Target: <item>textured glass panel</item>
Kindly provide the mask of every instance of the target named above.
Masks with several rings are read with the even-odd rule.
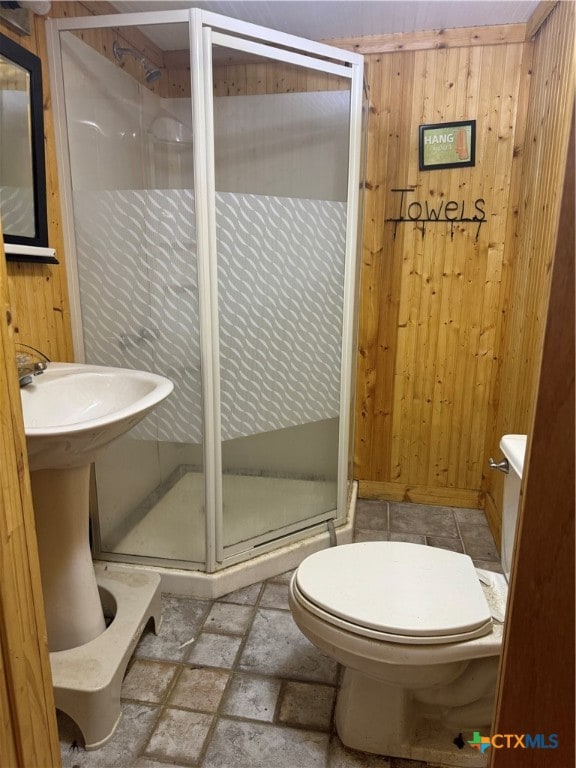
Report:
[[[96,464],[100,549],[127,559],[141,557],[182,561],[191,565],[204,562],[205,523],[198,286],[194,205],[192,127],[189,73],[182,56],[183,78],[177,82],[161,64],[144,57],[145,52],[130,47],[128,41],[146,39],[131,29],[61,34],[83,333],[86,362],[151,371],[167,376],[175,383],[174,393],[122,439],[111,445]],[[179,30],[188,38],[187,23]],[[154,32],[162,31],[162,25],[155,25]]]
[[[258,544],[318,520],[336,516],[338,429],[346,225],[347,169],[350,100],[347,80],[253,56],[228,68],[218,62],[233,60],[233,52],[216,47],[213,61],[219,322],[223,480],[223,533],[225,546],[241,548],[244,541]]]

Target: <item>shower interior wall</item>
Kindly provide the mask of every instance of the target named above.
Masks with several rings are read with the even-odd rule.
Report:
[[[165,190],[168,196],[177,189],[191,190],[193,183],[191,104],[189,91],[179,83],[178,98],[160,95],[120,68],[72,33],[66,33],[63,49],[66,75],[66,96],[71,164],[74,170],[74,194],[106,190],[132,191]],[[292,100],[294,110],[301,111],[303,123],[310,111],[321,110],[328,130],[311,144],[305,164],[307,178],[302,178],[302,163],[295,165],[292,179],[284,164],[276,168],[270,152],[259,163],[238,138],[261,130],[266,113],[259,114],[259,95],[215,96],[216,155],[215,159],[219,190],[238,190],[249,162],[251,180],[257,179],[256,190],[264,194],[271,188],[296,198],[301,190],[314,199],[339,201],[346,186],[346,167],[329,161],[335,154],[345,157],[349,95],[331,82],[332,90],[304,93],[282,94]],[[100,533],[109,532],[109,542],[102,541],[102,550],[114,550],[114,542],[132,511],[140,505],[181,466],[202,467],[202,443],[179,439],[158,441],[141,434],[129,435],[109,448],[97,465],[97,489]],[[338,419],[333,417],[227,441],[224,471],[289,476],[305,466],[310,476],[335,483]],[[89,361],[138,368],[137,345],[123,342],[119,337],[94,339]],[[179,359],[177,347],[169,370],[160,371],[173,378],[186,376],[186,360]],[[160,290],[185,292],[190,286],[173,284]],[[102,263],[85,261],[84,268],[97,273]],[[82,204],[75,198],[75,217],[82,215]],[[162,343],[161,338],[148,339],[145,345]],[[283,130],[280,124],[271,127],[276,135]],[[121,302],[126,299],[119,293],[114,299]],[[128,338],[137,329],[127,327]],[[85,210],[84,217],[91,217],[91,210]],[[106,249],[105,239],[97,247]],[[199,368],[199,349],[195,361]]]

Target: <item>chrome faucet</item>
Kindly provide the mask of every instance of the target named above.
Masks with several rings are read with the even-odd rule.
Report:
[[[18,342],[17,343],[18,346],[23,347],[31,351],[40,357],[40,360],[34,360],[30,354],[26,353],[17,354],[16,358],[19,382],[21,388],[27,386],[33,382],[33,377],[42,374],[47,367],[50,360],[45,354],[31,346]]]

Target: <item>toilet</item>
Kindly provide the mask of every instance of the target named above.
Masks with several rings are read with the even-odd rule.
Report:
[[[499,444],[506,461],[490,465],[505,471],[501,558],[504,574],[494,573],[475,568],[468,555],[422,545],[400,542],[364,542],[338,546],[312,554],[301,563],[290,580],[289,603],[293,618],[304,635],[317,647],[344,667],[334,718],[342,744],[357,750],[451,766],[487,766],[487,754],[468,744],[475,732],[489,735],[493,709],[513,546],[526,444],[526,435],[505,435]]]

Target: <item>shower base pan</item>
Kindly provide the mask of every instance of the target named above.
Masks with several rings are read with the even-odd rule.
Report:
[[[114,569],[129,573],[138,572],[156,573],[161,577],[161,591],[173,595],[206,599],[215,599],[234,591],[285,572],[297,567],[306,556],[334,544],[346,544],[352,542],[358,488],[358,484],[354,481],[345,523],[337,526],[330,532],[325,522],[301,532],[298,539],[293,538],[290,542],[261,553],[254,553],[250,558],[212,573],[170,566],[123,562],[113,559]],[[100,563],[108,562],[100,559]]]
[[[154,622],[154,630],[157,635],[161,621],[161,602],[160,577],[155,573],[119,571],[116,567],[100,563],[95,565],[96,576],[105,615],[115,616],[108,628],[94,640],[72,649],[50,653],[50,658],[56,707],[74,720],[84,737],[86,750],[95,750],[104,745],[113,735],[121,717],[120,696],[122,682],[128,663],[146,625],[151,618]]]
[[[115,526],[108,523],[105,539],[105,551],[119,554],[128,553],[140,556],[202,563],[204,556],[205,522],[204,487],[204,475],[183,464],[141,504]],[[303,509],[329,510],[335,506],[336,482],[250,475],[223,474],[223,479],[225,547],[269,533],[271,524],[278,529],[303,522]]]

